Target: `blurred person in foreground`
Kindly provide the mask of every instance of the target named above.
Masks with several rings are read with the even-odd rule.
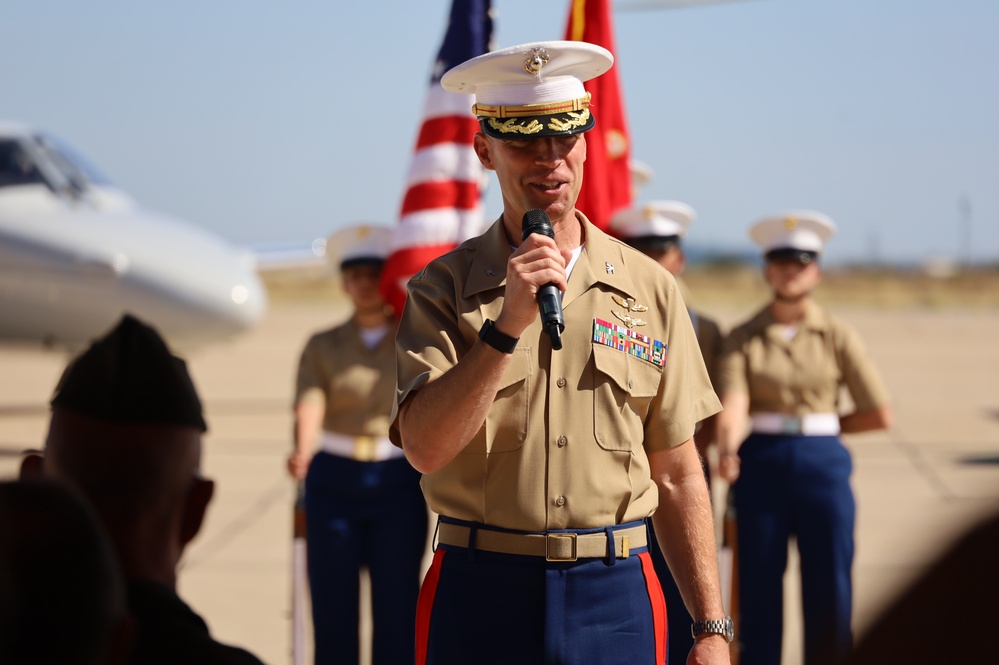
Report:
[[[441,83],[450,92],[474,93],[479,126],[472,145],[481,163],[498,177],[505,210],[487,232],[434,261],[412,279],[397,338],[399,375],[398,414],[390,433],[423,476],[423,488],[432,509],[440,515],[434,561],[422,587],[418,613],[417,662],[435,665],[465,663],[660,664],[665,660],[666,608],[649,553],[646,520],[653,513],[660,542],[693,617],[698,636],[689,663],[726,664],[731,623],[722,610],[709,498],[693,437],[695,424],[719,410],[687,313],[672,277],[652,260],[596,228],[575,206],[582,182],[587,132],[595,121],[583,82],[607,71],[614,61],[609,51],[586,42],[556,41],[513,46],[474,58],[446,72]],[[542,324],[537,296],[543,290],[547,308],[560,302],[565,330]]]
[[[125,578],[129,608],[138,625],[131,663],[146,665],[174,663],[214,663],[258,665],[261,661],[243,649],[222,644],[211,637],[207,624],[177,594],[177,568],[185,548],[199,532],[215,485],[200,474],[202,436],[207,430],[199,397],[183,360],[172,355],[157,331],[130,315],[125,315],[112,331],[94,343],[68,365],[52,397],[52,414],[43,456],[27,455],[22,465],[22,477],[42,475],[70,484],[92,503],[111,540]]]
[[[821,278],[819,256],[836,227],[827,216],[811,211],[792,211],[762,219],[750,228],[750,237],[763,249],[765,278],[773,293],[771,301],[748,321],[734,328],[727,337],[718,384],[724,408],[719,418],[719,474],[733,486],[739,560],[740,665],[780,665],[783,621],[783,584],[789,538],[796,537],[801,564],[805,665],[844,664],[851,648],[852,566],[854,551],[855,502],[850,483],[853,459],[838,435],[888,428],[891,421],[890,399],[881,378],[854,329],[827,314],[811,297]],[[850,398],[848,407],[842,400],[844,389]]]
[[[311,336],[301,354],[296,379],[294,449],[287,466],[294,479],[305,482],[306,542],[316,664],[359,663],[359,583],[362,566],[370,571],[373,623],[371,652],[373,665],[391,665],[414,662],[415,620],[421,565],[427,546],[428,514],[420,486],[420,475],[388,439],[389,418],[395,394],[395,334],[398,321],[379,293],[379,279],[391,238],[389,228],[361,225],[340,230],[326,245],[342,277],[342,284],[353,308],[345,322]]]
[[[631,246],[653,259],[672,274],[684,299],[712,386],[717,384],[716,372],[722,350],[723,334],[717,322],[690,307],[691,299],[681,276],[686,267],[686,255],[681,243],[696,215],[694,209],[686,203],[670,200],[657,200],[620,211],[613,216],[610,230]],[[667,662],[672,663],[683,663],[695,640],[688,628],[693,621],[682,601],[682,597],[661,550],[653,539],[651,546],[653,561],[666,597],[669,632]],[[717,413],[698,423],[693,439],[701,456],[706,478],[710,487],[710,468],[707,449],[715,443]]]
[[[21,664],[31,663],[67,665],[121,665],[127,662],[133,639],[134,624],[126,608],[124,586],[118,564],[104,530],[88,504],[65,484],[43,479],[0,482],[0,663]]]

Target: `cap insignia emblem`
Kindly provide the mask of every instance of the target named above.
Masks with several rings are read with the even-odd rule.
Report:
[[[793,230],[797,227],[798,223],[797,219],[793,217],[787,217],[784,222],[785,228],[789,231]]]
[[[614,265],[609,262],[605,262],[605,269],[607,274],[615,274],[615,269]]]
[[[524,68],[526,72],[531,75],[538,75],[545,64],[550,61],[550,55],[546,49],[542,48],[534,48],[532,51],[532,56],[525,60]]]

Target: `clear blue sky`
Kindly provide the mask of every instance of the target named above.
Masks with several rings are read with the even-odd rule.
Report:
[[[788,208],[813,208],[832,216],[841,230],[828,247],[829,260],[922,261],[933,256],[999,261],[999,3],[994,0],[749,0],[670,10],[616,11],[618,57],[635,156],[656,171],[640,199],[677,198],[694,206],[700,215],[690,231],[690,243],[730,249],[751,249],[745,230],[755,218]],[[142,203],[204,225],[241,244],[306,241],[362,219],[394,225],[432,62],[441,40],[450,0],[256,2],[7,0],[0,18],[0,116],[52,131],[79,149]],[[494,0],[496,46],[563,37],[570,0]],[[488,217],[501,211],[495,186],[487,198]],[[961,212],[962,197],[970,204],[970,215]]]

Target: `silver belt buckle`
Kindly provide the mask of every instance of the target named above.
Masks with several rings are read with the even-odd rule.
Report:
[[[577,560],[577,534],[572,533],[560,534],[546,534],[546,561],[553,562],[573,562]],[[564,550],[566,546],[571,553],[567,556]]]
[[[781,433],[789,435],[798,435],[802,434],[803,418],[799,416],[791,416],[785,415],[782,419]]]

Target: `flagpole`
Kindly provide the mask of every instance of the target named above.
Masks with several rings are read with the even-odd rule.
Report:
[[[308,621],[307,596],[309,591],[308,586],[306,551],[306,523],[304,482],[299,481],[296,485],[296,493],[293,509],[292,593],[292,665],[306,665],[306,629]]]

